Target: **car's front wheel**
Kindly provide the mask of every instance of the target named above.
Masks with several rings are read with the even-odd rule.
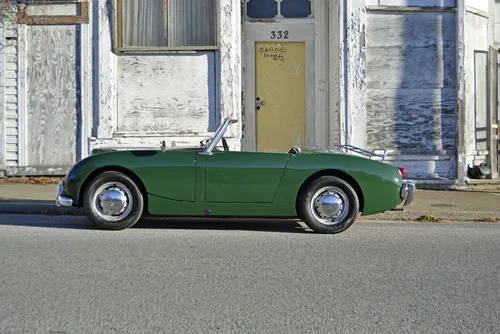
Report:
[[[359,200],[355,191],[349,183],[337,177],[328,175],[322,176],[312,182],[303,194],[299,201],[298,213],[302,220],[313,230],[322,233],[338,233],[343,231],[350,227],[357,217],[359,209]]]
[[[125,174],[115,171],[107,171],[99,175],[92,180],[88,186],[84,194],[84,201],[83,205],[90,220],[101,228],[112,230],[121,230],[133,226],[142,216],[144,206],[144,202],[142,194],[140,190],[133,180]]]

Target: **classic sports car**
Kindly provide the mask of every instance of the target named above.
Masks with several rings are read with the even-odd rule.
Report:
[[[77,163],[59,185],[56,201],[59,206],[69,206],[84,207],[90,220],[102,228],[116,230],[124,229],[132,226],[145,214],[165,216],[260,217],[298,217],[315,231],[323,233],[337,233],[345,230],[352,225],[359,213],[370,215],[410,204],[415,194],[415,185],[404,180],[405,170],[383,162],[351,154],[300,150],[294,146],[288,153],[273,153],[230,151],[224,135],[228,126],[236,121],[226,118],[213,137],[201,142],[199,147],[166,149],[164,144],[159,150],[94,150],[93,154]]]

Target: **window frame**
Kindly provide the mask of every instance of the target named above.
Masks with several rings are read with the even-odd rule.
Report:
[[[112,30],[113,36],[113,50],[117,53],[158,53],[172,51],[209,51],[220,50],[221,46],[220,25],[221,27],[220,0],[204,0],[207,1],[214,1],[216,8],[216,24],[215,26],[216,34],[215,38],[216,42],[214,46],[167,46],[163,47],[151,46],[141,46],[135,47],[127,46],[123,46],[123,33],[122,29],[123,15],[122,11],[123,7],[123,0],[114,0],[113,3],[114,6],[113,11],[113,26]],[[163,5],[166,10],[165,10],[163,26],[164,26],[164,31],[167,31],[168,22],[165,17],[168,9],[168,0],[163,0]]]
[[[45,6],[49,7],[55,5],[75,4],[78,8],[79,14],[73,15],[28,15],[27,11],[27,7],[19,8],[17,12],[17,23],[29,25],[69,25],[87,23],[89,22],[89,5],[88,1],[75,2],[66,0],[66,1],[41,2],[39,3],[35,1],[27,1],[26,6]]]

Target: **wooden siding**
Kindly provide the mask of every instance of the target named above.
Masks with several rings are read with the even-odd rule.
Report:
[[[12,29],[5,29],[5,37],[8,38],[5,43],[4,56],[4,90],[5,98],[4,102],[5,118],[5,137],[6,143],[5,148],[6,160],[5,165],[6,167],[17,166],[18,162],[18,127],[17,120],[18,118],[17,105],[18,100],[17,89],[17,35],[16,30]]]
[[[186,133],[204,133],[216,130],[215,117],[215,65],[213,52],[164,55],[130,56],[118,56],[118,133],[142,135],[146,132],[155,132],[175,134]]]
[[[3,46],[5,45],[4,30],[4,24],[2,19],[0,17],[0,177],[5,175],[5,171],[6,146],[5,125],[5,113],[4,82],[4,59]]]
[[[366,122],[367,134],[367,145],[368,149],[383,148],[406,154],[419,154],[436,153],[456,150],[456,91],[455,14],[442,12],[413,13],[381,12],[371,12],[367,18],[367,103],[367,118]]]
[[[62,166],[71,165],[76,162],[76,147],[78,112],[77,99],[76,54],[76,26],[30,26],[27,33],[28,49],[26,54],[27,70],[27,166]]]

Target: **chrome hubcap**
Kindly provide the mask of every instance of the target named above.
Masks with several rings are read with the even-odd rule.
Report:
[[[130,190],[123,184],[115,182],[111,183],[111,182],[102,185],[96,192],[94,198],[94,203],[97,213],[104,219],[111,221],[118,221],[123,219],[129,215],[132,209],[133,199]]]
[[[313,196],[311,202],[311,210],[315,218],[321,223],[327,225],[334,225],[343,221],[348,214],[349,210],[349,202],[346,194],[340,188],[334,187],[324,187],[317,191]]]
[[[104,213],[108,215],[114,215],[119,214],[123,212],[125,208],[127,203],[127,199],[124,192],[119,189],[111,189],[105,191],[100,197],[100,203]]]

